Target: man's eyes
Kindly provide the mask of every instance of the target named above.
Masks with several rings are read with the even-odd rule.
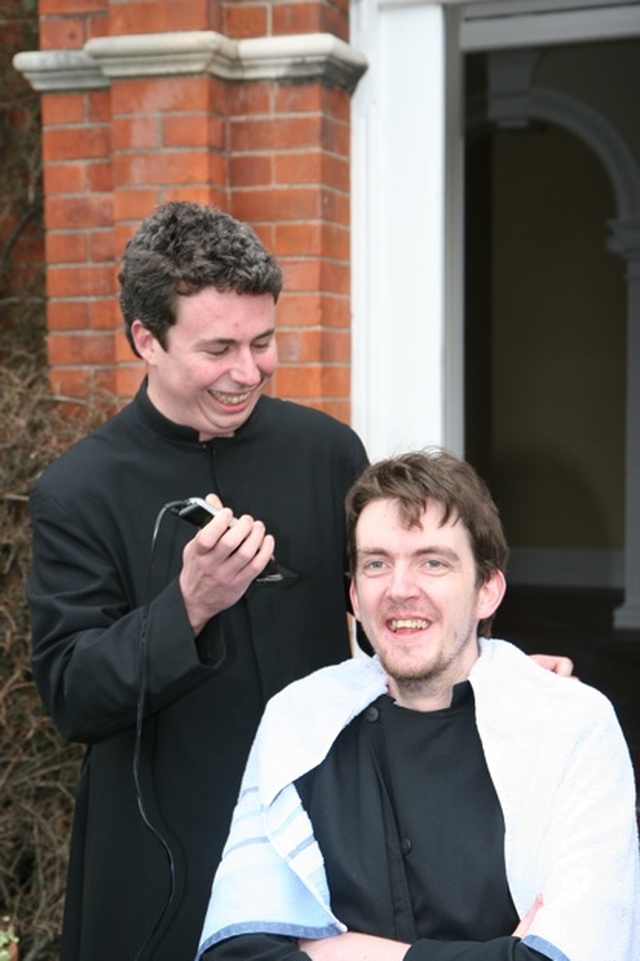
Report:
[[[234,345],[226,344],[219,347],[212,347],[205,349],[204,353],[213,357],[221,357],[229,353],[233,346]],[[264,352],[269,348],[272,342],[272,337],[267,340],[254,342],[251,346],[252,351],[257,352]]]
[[[368,573],[378,573],[388,568],[388,563],[379,559],[370,559],[363,562],[361,566],[363,572]]]
[[[449,570],[451,565],[443,559],[434,557],[422,558],[416,566],[416,569],[424,571],[430,574],[441,574],[445,573]],[[373,558],[362,562],[361,567],[362,572],[368,574],[377,574],[390,571],[393,565],[387,560]]]

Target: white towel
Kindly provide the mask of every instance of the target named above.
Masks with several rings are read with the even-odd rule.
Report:
[[[507,642],[481,640],[481,655],[469,676],[474,690],[478,730],[505,819],[505,857],[509,887],[521,917],[541,892],[545,902],[524,942],[554,961],[640,961],[639,869],[633,774],[628,751],[611,705],[600,693],[574,680],[561,679],[539,667]],[[297,937],[325,937],[346,930],[331,911],[322,856],[293,782],[322,761],[341,730],[386,688],[386,677],[378,659],[361,657],[322,670],[290,686],[270,701],[252,748],[230,834],[214,883],[197,957],[215,942],[238,934],[264,932]]]

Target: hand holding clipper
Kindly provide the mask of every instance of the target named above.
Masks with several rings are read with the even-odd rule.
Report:
[[[214,517],[220,512],[220,508],[208,503],[205,499],[193,496],[170,507],[173,513],[200,528],[204,527]],[[273,556],[260,575],[255,578],[256,583],[278,583],[286,579],[292,579],[296,577],[294,573],[279,565]],[[237,524],[237,518],[232,518],[231,525]]]

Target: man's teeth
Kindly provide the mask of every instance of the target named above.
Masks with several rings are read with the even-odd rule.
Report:
[[[390,623],[390,630],[395,631],[404,629],[417,630],[424,630],[428,628],[429,622],[425,620],[416,618],[406,619],[393,619]]]
[[[238,405],[246,401],[250,395],[250,391],[240,395],[236,394],[226,394],[213,390],[210,392],[216,399],[225,404],[233,406],[234,405]]]

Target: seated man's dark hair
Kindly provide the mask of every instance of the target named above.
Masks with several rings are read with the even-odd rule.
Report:
[[[409,528],[417,526],[428,502],[438,502],[442,507],[442,523],[459,520],[468,531],[476,566],[478,584],[486,582],[494,570],[505,571],[508,558],[508,549],[504,532],[497,508],[486,485],[470,464],[441,449],[433,448],[423,451],[408,453],[372,464],[365,470],[352,487],[346,499],[347,535],[352,574],[356,564],[356,526],[363,509],[374,500],[389,499],[397,502],[402,522]],[[489,637],[491,618],[480,622],[479,633]]]

